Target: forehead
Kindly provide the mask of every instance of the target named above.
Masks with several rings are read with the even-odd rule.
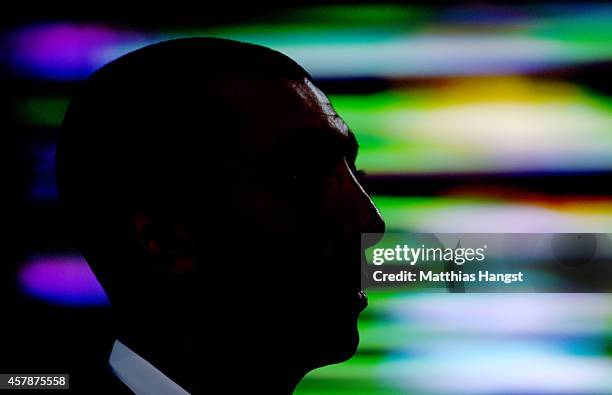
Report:
[[[320,133],[327,133],[334,134],[338,137],[348,137],[349,129],[333,108],[327,96],[308,79],[296,80],[281,78],[260,78],[256,79],[235,78],[221,81],[220,93],[225,103],[229,105],[243,117],[242,122],[246,124],[247,134],[247,140],[258,145],[264,145],[271,144],[288,133],[300,133],[304,139],[308,139],[310,130]]]

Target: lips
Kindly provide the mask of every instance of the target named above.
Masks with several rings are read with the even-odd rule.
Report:
[[[359,312],[363,311],[368,305],[368,299],[367,294],[362,290],[357,291],[358,307]]]

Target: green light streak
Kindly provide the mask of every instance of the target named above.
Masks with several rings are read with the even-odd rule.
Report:
[[[16,105],[14,115],[17,121],[25,125],[39,127],[55,128],[60,126],[64,114],[69,103],[69,99],[65,97],[31,97],[17,102]]]
[[[358,166],[371,173],[451,173],[490,170],[513,170],[515,166],[527,163],[514,158],[529,158],[537,169],[588,168],[597,164],[607,169],[612,165],[604,159],[612,155],[612,106],[612,101],[608,98],[569,84],[549,84],[526,80],[495,81],[482,78],[463,81],[457,78],[457,88],[418,87],[411,91],[387,91],[366,95],[331,95],[330,99],[339,113],[356,134],[361,147],[357,162]],[[531,152],[533,145],[530,141],[537,143],[548,140],[547,162],[541,162],[542,155],[536,151]],[[559,117],[566,119],[563,129],[559,128]],[[498,152],[506,154],[506,159],[501,161]],[[594,142],[591,147],[584,146],[585,141]]]
[[[465,197],[401,197],[381,196],[373,195],[372,199],[379,210],[386,223],[387,231],[412,231],[428,221],[431,216],[441,210],[452,208],[459,211],[463,208],[479,207],[483,210],[491,206],[504,207],[504,201],[500,199]]]

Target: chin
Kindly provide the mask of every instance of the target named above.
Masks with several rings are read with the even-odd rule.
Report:
[[[353,357],[357,351],[359,343],[359,334],[356,328],[351,335],[347,337],[343,344],[339,344],[340,347],[337,347],[335,357],[331,363],[338,363],[346,361]]]
[[[321,357],[319,359],[318,367],[344,362],[354,356],[358,348],[359,342],[359,334],[356,322],[355,322],[347,328],[347,324],[336,327],[337,330],[330,331],[331,328],[327,327],[328,332],[325,333],[324,341],[318,344],[318,348]],[[344,330],[338,330],[343,327],[344,327]]]

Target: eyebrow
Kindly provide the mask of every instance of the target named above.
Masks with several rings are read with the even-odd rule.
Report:
[[[351,163],[355,162],[360,147],[355,135],[350,128],[349,128],[347,132],[348,136],[348,146],[345,155],[348,162]]]
[[[333,154],[339,154],[345,157],[348,163],[352,164],[356,159],[359,147],[355,134],[347,126],[346,135],[341,134],[332,130],[326,128],[322,129],[302,128],[293,129],[287,137],[280,140],[275,148],[283,151],[289,148],[305,151],[304,154],[310,154],[313,146]],[[307,138],[309,144],[304,144]]]

